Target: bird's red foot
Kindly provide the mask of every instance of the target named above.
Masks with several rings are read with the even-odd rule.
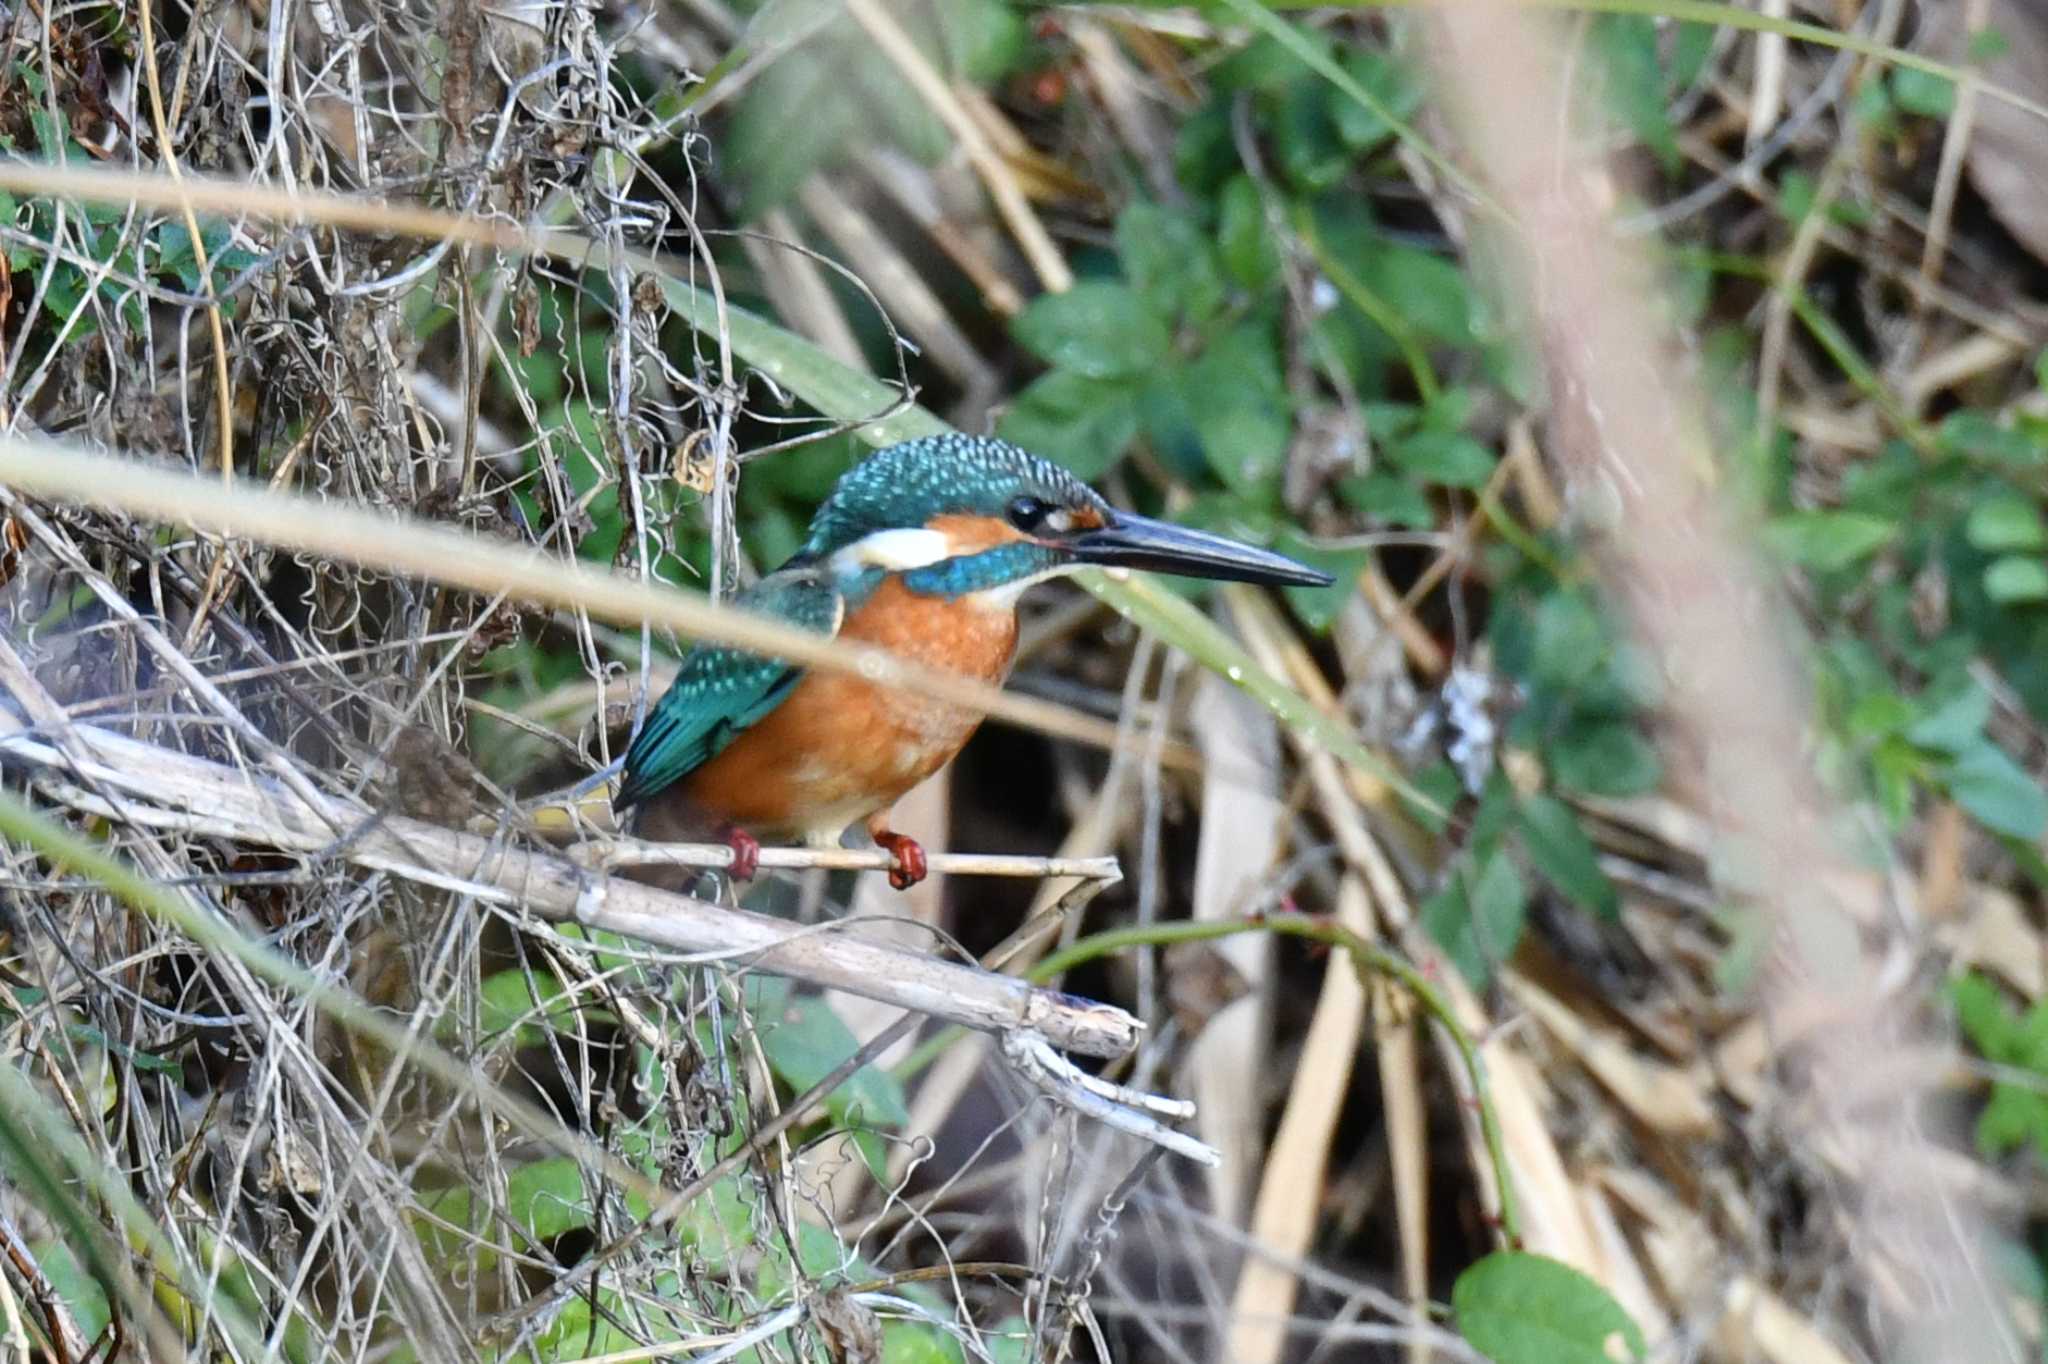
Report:
[[[895,890],[904,891],[924,880],[928,874],[927,857],[920,844],[911,837],[885,829],[873,831],[873,837],[877,846],[890,853],[895,863],[888,873],[890,885]]]
[[[744,830],[735,826],[727,826],[721,830],[720,839],[732,849],[733,859],[728,868],[729,874],[734,881],[750,881],[758,874],[761,845],[758,840]]]

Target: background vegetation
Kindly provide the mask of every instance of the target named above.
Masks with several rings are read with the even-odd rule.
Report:
[[[1193,1099],[1223,1165],[1207,1173],[1036,1100],[989,1045],[935,1027],[830,1083],[892,1011],[528,915],[474,891],[351,864],[348,836],[315,853],[212,833],[94,785],[91,734],[108,730],[512,845],[568,836],[558,794],[608,761],[682,642],[565,610],[5,492],[7,976],[3,1326],[25,1354],[406,1359],[1490,1359],[1889,1358],[1887,1285],[1846,1268],[1859,1229],[1839,1153],[1788,1139],[1803,1094],[1759,1008],[1772,922],[1723,843],[1656,663],[1609,608],[1587,542],[1613,510],[1558,474],[1543,352],[1503,271],[1505,213],[1446,114],[1426,16],[1408,9],[880,3],[61,5],[0,0],[0,144],[11,168],[111,166],[404,203],[581,234],[581,256],[280,219],[253,202],[204,215],[35,189],[0,192],[0,428],[422,518],[715,595],[782,560],[833,480],[868,446],[944,424],[994,432],[1061,460],[1126,504],[1275,545],[1337,575],[1324,591],[1102,585],[1033,598],[1015,688],[1120,729],[1113,750],[996,724],[899,821],[931,847],[1120,858],[1125,871],[1007,965],[1132,1010],[1150,1033],[1118,1077]],[[1656,253],[1673,370],[1710,396],[1716,460],[1698,473],[1753,528],[1811,632],[1809,763],[1835,801],[1899,959],[1897,1010],[1957,1023],[1966,1052],[1929,1061],[1973,1125],[1925,1176],[1999,1219],[1996,1298],[2037,1353],[2048,1286],[2038,1223],[2048,1142],[2048,794],[2046,138],[2029,100],[2048,100],[2048,16],[2026,3],[1784,5],[1606,4],[1566,12],[1572,142],[1616,167],[1620,231]],[[893,914],[919,949],[987,954],[1068,884],[942,878],[900,900],[865,877],[817,872],[766,881],[747,903],[807,919]],[[1489,1133],[1454,1047],[1402,987],[1328,944],[1340,927],[1417,964],[1483,1056]],[[223,954],[223,931],[275,955]]]

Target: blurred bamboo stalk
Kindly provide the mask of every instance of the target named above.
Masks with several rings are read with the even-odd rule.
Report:
[[[1699,395],[1686,387],[1654,308],[1657,276],[1643,253],[1618,234],[1609,208],[1619,197],[1604,165],[1578,159],[1569,143],[1565,52],[1551,20],[1506,3],[1465,3],[1433,10],[1435,63],[1473,157],[1497,194],[1517,207],[1515,261],[1556,404],[1549,442],[1580,506],[1602,508],[1595,557],[1667,681],[1673,779],[1706,792],[1724,863],[1737,870],[1741,894],[1774,921],[1767,993],[1784,1059],[1801,1064],[1803,1101],[1779,1110],[1787,1150],[1843,1160],[1836,1213],[1856,1229],[1846,1238],[1899,1357],[1970,1361],[2022,1357],[2000,1290],[1985,1261],[1985,1211],[1927,1178],[1939,1152],[1928,1130],[1925,1083],[1896,1064],[1903,1057],[1941,1053],[1918,1008],[1895,996],[1892,974],[1875,880],[1844,875],[1850,864],[1830,832],[1843,825],[1809,769],[1810,710],[1794,619],[1715,494],[1715,463]]]

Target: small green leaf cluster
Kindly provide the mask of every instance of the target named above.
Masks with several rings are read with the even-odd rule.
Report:
[[[141,286],[162,280],[196,296],[206,289],[189,230],[182,222],[164,221],[137,232],[128,207],[101,203],[62,203],[42,196],[23,201],[0,192],[0,222],[14,230],[0,245],[19,300],[36,289],[47,266],[39,315],[25,322],[32,330],[31,355],[39,356],[61,341],[74,342],[94,335],[109,321],[117,321],[130,336],[141,335],[148,322]],[[64,119],[47,108],[47,77],[35,66],[18,60],[0,75],[0,86],[12,79],[34,100],[26,115],[30,146],[18,146],[16,137],[0,132],[0,154],[29,154],[50,162],[92,163],[93,158],[73,137]],[[216,220],[200,229],[214,288],[220,291],[261,257],[233,244],[230,228]],[[223,315],[233,317],[237,302],[232,296],[219,300]]]
[[[2023,1013],[2014,1009],[1997,983],[1973,970],[1950,982],[1949,993],[1959,1027],[1971,1046],[2003,1072],[1992,1079],[1990,1099],[1978,1117],[1974,1134],[1979,1151],[1988,1159],[1997,1159],[2022,1148],[2031,1149],[2037,1161],[2048,1162],[2048,1001],[2037,1002]]]
[[[1486,635],[1496,666],[1516,687],[1498,738],[1503,751],[1533,756],[1550,789],[1519,789],[1498,761],[1492,766],[1465,821],[1464,846],[1434,894],[1421,907],[1423,924],[1470,981],[1482,986],[1518,946],[1535,890],[1545,886],[1567,903],[1607,920],[1618,914],[1618,894],[1568,796],[1630,796],[1654,789],[1663,774],[1657,749],[1644,732],[1642,716],[1659,700],[1654,671],[1584,584],[1559,581],[1550,567],[1506,546],[1489,556],[1496,571]],[[1458,809],[1464,785],[1449,761],[1441,761],[1416,773],[1415,783],[1442,810]],[[1444,818],[1415,804],[1410,811],[1426,828],[1443,828]]]
[[[1597,850],[1569,806],[1552,794],[1517,792],[1501,771],[1495,769],[1471,817],[1468,844],[1439,889],[1419,906],[1422,924],[1454,964],[1476,986],[1485,986],[1497,965],[1511,955],[1524,932],[1534,883],[1546,885],[1573,905],[1607,920],[1619,913],[1616,888],[1599,865]],[[1417,785],[1446,807],[1456,797],[1457,779],[1446,764],[1425,771]]]
[[[665,1290],[676,1297],[676,1320],[702,1316],[708,1293],[734,1329],[809,1286],[856,1283],[879,1277],[827,1228],[799,1224],[794,1244],[772,1229],[781,1224],[751,1177],[742,1171],[716,1181],[677,1215],[671,1233],[699,1270],[687,1299],[672,1275]],[[652,1211],[639,1193],[593,1184],[577,1159],[552,1154],[514,1165],[488,1207],[473,1180],[425,1191],[417,1221],[423,1241],[448,1274],[482,1283],[506,1256],[522,1258],[608,1225],[599,1201],[619,1196],[625,1217],[643,1221]],[[700,1018],[684,1045],[700,1055],[699,1067],[739,1074],[756,1047],[776,1081],[794,1096],[813,1087],[857,1050],[857,1039],[823,1000],[801,994],[780,978],[748,977],[717,1025]],[[616,1026],[615,1016],[575,1001],[558,978],[542,968],[494,972],[483,979],[474,1024],[483,1046],[523,1049],[586,1044],[589,1028]],[[538,1337],[500,1359],[548,1364],[685,1336],[603,1289],[565,1302]],[[647,1045],[631,1044],[631,1085],[639,1114],[612,1133],[612,1148],[652,1179],[667,1178],[674,1151],[708,1140],[706,1133],[678,1131],[673,1124],[675,1075]],[[865,1065],[827,1097],[812,1133],[848,1137],[878,1178],[887,1173],[883,1137],[909,1121],[902,1083],[887,1070]],[[882,1330],[885,1364],[964,1360],[954,1337],[926,1322],[889,1322]],[[748,1142],[751,1116],[743,1102],[725,1101],[719,1135],[702,1154],[712,1160],[731,1154]],[[901,1293],[942,1314],[942,1298],[920,1285],[909,1285]],[[599,948],[618,946],[610,934],[590,933]],[[435,1030],[445,1039],[457,1033],[452,1016]],[[637,1320],[635,1335],[615,1323]],[[600,955],[622,970],[630,963]]]
[[[1278,42],[1262,38],[1227,56],[1211,73],[1211,99],[1184,124],[1175,153],[1177,201],[1135,200],[1119,213],[1110,247],[1079,259],[1085,277],[1068,293],[1040,296],[1014,322],[1015,339],[1048,369],[1022,389],[1000,418],[998,433],[1097,479],[1142,449],[1147,470],[1194,495],[1181,518],[1248,538],[1273,541],[1336,574],[1334,588],[1289,593],[1290,602],[1310,628],[1324,629],[1353,589],[1364,554],[1319,546],[1312,524],[1432,528],[1437,520],[1433,494],[1484,485],[1498,461],[1465,431],[1479,392],[1440,380],[1442,365],[1482,388],[1508,369],[1503,351],[1482,341],[1482,306],[1457,263],[1379,222],[1368,189],[1393,173],[1396,129],[1422,99],[1409,64],[1363,43],[1338,51],[1313,38],[1370,104],[1327,79]],[[1310,433],[1321,433],[1324,515],[1283,488],[1290,460]]]
[[[1547,569],[1518,556],[1495,589],[1487,633],[1498,667],[1521,683],[1524,697],[1506,731],[1509,746],[1539,755],[1554,784],[1577,793],[1616,798],[1653,790],[1663,774],[1658,752],[1642,731],[1639,717],[1661,699],[1657,676],[1647,657],[1623,638],[1611,615],[1584,585],[1559,582]]]
[[[2003,423],[1967,408],[1948,417],[1919,448],[1900,439],[1846,474],[1836,506],[1783,511],[1766,523],[1766,540],[1785,560],[1806,570],[1818,618],[1827,623],[1817,665],[1824,711],[1830,722],[1823,757],[1833,776],[1867,790],[1895,828],[1903,826],[1924,793],[1946,795],[2023,857],[2048,834],[2048,798],[2019,755],[1997,738],[1994,699],[1972,666],[1987,660],[2034,719],[2048,718],[2048,530],[2040,506],[2040,475],[2048,466],[2048,424],[2023,414]]]
[[[1700,24],[1662,25],[1654,14],[1611,14],[1598,17],[1591,23],[1590,44],[1605,60],[1601,65],[1609,107],[1630,135],[1657,158],[1660,168],[1670,173],[1683,164],[1671,109],[1674,97],[1702,77],[1712,49],[1714,29]]]

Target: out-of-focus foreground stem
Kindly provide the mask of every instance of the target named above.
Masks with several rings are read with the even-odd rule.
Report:
[[[1890,973],[1883,880],[1853,865],[1832,834],[1840,814],[1811,773],[1810,708],[1795,619],[1716,488],[1715,457],[1682,348],[1656,318],[1657,283],[1647,258],[1612,229],[1616,187],[1606,167],[1572,143],[1571,65],[1552,17],[1491,0],[1439,4],[1430,22],[1436,67],[1472,164],[1514,216],[1508,258],[1549,387],[1550,441],[1609,591],[1657,662],[1665,684],[1670,782],[1704,807],[1716,827],[1723,892],[1771,918],[1775,946],[1763,986],[1794,1101],[1778,1114],[1788,1148],[1816,1169],[1815,1187],[1832,1187],[1890,1358],[1986,1361],[2021,1357],[1985,1257],[1986,1217],[1928,1175],[1940,1153],[1928,1131],[1940,1038],[1925,1029],[1919,982]]]

